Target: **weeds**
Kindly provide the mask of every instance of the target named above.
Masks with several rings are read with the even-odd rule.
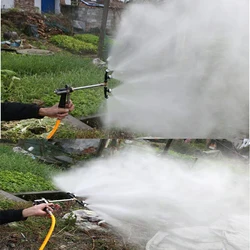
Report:
[[[44,102],[44,106],[51,106],[58,102],[59,102],[59,96],[53,93],[56,88],[62,88],[67,84],[73,87],[77,87],[99,83],[103,81],[105,70],[97,67],[92,64],[91,59],[81,58],[77,56],[67,56],[60,54],[53,56],[24,56],[2,53],[2,68],[14,71],[20,76],[21,80],[8,91],[3,91],[2,96],[2,100],[14,101],[26,103],[32,103],[35,99]],[[105,105],[104,101],[103,90],[102,88],[81,90],[73,92],[71,96],[72,100],[75,105],[75,109],[72,113],[72,115],[77,117],[86,116],[97,113],[101,105]],[[113,80],[113,87],[116,83]]]
[[[0,187],[6,191],[14,192],[29,191],[37,191],[50,190],[54,189],[54,188],[51,182],[51,176],[60,171],[53,166],[49,166],[45,164],[39,163],[30,157],[22,154],[13,152],[12,147],[13,146],[0,144],[2,145],[0,150],[1,154],[0,161]]]
[[[54,36],[49,40],[53,43],[58,46],[68,50],[74,53],[79,53],[83,54],[85,53],[96,54],[97,52],[97,45],[91,44],[93,43],[86,42],[83,40],[76,39],[73,37],[65,35],[58,35]]]

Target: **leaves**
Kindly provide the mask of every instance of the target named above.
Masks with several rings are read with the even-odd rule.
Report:
[[[75,35],[74,38],[84,42],[93,44],[94,45],[98,46],[99,41],[99,37],[95,35],[91,34],[77,34],[79,35]]]
[[[29,172],[25,173],[25,174],[21,172],[5,170],[0,172],[0,188],[8,192],[19,192],[36,191],[51,190],[55,189],[53,185],[48,181],[41,177],[35,175]]]
[[[60,47],[65,48],[73,52],[82,53],[97,53],[97,46],[90,43],[89,43],[76,39],[73,37],[65,35],[56,35],[51,38],[50,41]]]

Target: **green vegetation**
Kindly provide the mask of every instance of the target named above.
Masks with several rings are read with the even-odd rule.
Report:
[[[86,54],[87,53],[92,54],[96,54],[97,52],[97,45],[92,44],[78,39],[76,39],[73,37],[65,35],[56,35],[51,38],[50,41],[59,47],[66,49],[74,53]]]
[[[77,34],[79,35],[75,35],[74,38],[78,40],[82,41],[86,43],[90,43],[94,45],[98,46],[99,41],[99,37],[95,35],[91,34]]]
[[[34,191],[52,190],[55,189],[51,181],[51,176],[60,171],[53,166],[50,166],[40,163],[28,156],[18,153],[13,152],[11,145],[0,144],[1,148],[0,150],[1,154],[0,163],[0,187],[5,191],[13,192]]]
[[[6,170],[4,171],[0,171],[0,183],[1,189],[2,189],[8,192],[18,192],[35,191],[54,190],[55,188],[50,182],[36,175],[32,174],[28,172],[26,174],[16,171],[10,171]]]
[[[2,69],[14,71],[21,80],[12,84],[12,88],[7,91],[3,91],[2,96],[2,100],[14,101],[28,103],[32,103],[35,99],[44,102],[44,106],[51,106],[58,102],[59,102],[59,96],[53,93],[56,88],[63,88],[67,84],[74,87],[89,85],[103,82],[105,69],[94,66],[90,58],[83,58],[79,56],[60,53],[52,56],[18,55],[16,54],[2,53]],[[71,94],[71,99],[75,105],[75,109],[72,113],[72,115],[77,117],[90,115],[97,113],[101,105],[105,101],[102,88],[89,89],[76,91]],[[110,84],[111,89],[117,82],[111,79]],[[7,84],[5,79],[2,79],[2,87]]]

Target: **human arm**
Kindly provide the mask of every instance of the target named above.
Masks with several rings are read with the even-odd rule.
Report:
[[[0,210],[0,222],[1,226],[3,224],[9,223],[14,221],[18,221],[25,220],[25,219],[22,215],[22,213],[23,209],[13,210],[15,209],[11,209],[9,210]]]
[[[63,108],[58,108],[58,104],[55,105],[51,107],[46,108],[42,108],[35,104],[27,104],[15,102],[5,102],[1,103],[1,120],[3,121],[7,121],[20,120],[34,118],[40,119],[46,116],[53,118],[55,118],[62,119],[68,115],[68,113],[74,109],[74,105],[71,101],[68,105],[67,104],[65,109]]]
[[[41,203],[43,204],[36,205],[28,208],[15,210],[14,209],[6,210],[1,210],[0,213],[0,224],[4,224],[9,223],[15,221],[20,221],[25,220],[29,217],[32,216],[46,216],[47,214],[46,210],[45,212],[46,207],[49,211],[53,211],[51,207],[49,207],[53,204]]]

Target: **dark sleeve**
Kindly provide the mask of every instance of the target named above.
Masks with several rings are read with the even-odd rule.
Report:
[[[12,209],[10,210],[0,210],[0,224],[11,223],[9,222],[18,221],[25,220],[28,218],[24,218],[22,215],[22,213],[23,209],[16,210]]]
[[[1,103],[1,120],[4,121],[9,121],[26,119],[35,118],[40,119],[44,117],[40,116],[39,115],[39,111],[40,107],[38,105],[34,104],[27,104],[12,102],[3,102],[5,103]]]

